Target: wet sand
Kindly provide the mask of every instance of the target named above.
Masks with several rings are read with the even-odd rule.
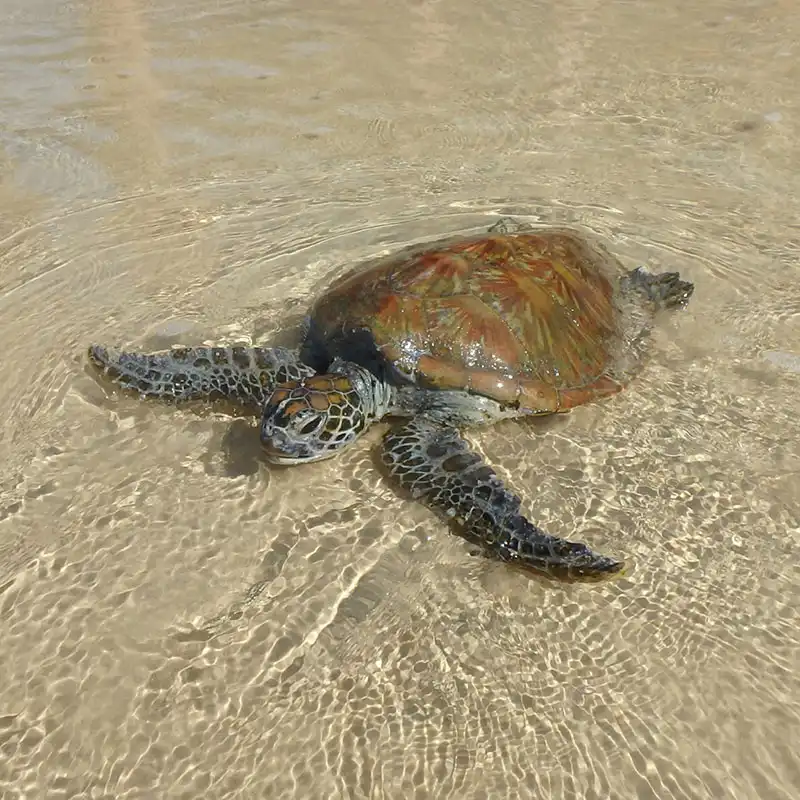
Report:
[[[477,2],[470,0],[390,2],[53,2],[8,0],[0,36],[0,322],[3,344],[0,396],[0,795],[4,798],[560,798],[778,800],[800,793],[800,636],[796,545],[800,528],[800,321],[799,16],[788,2]],[[623,579],[598,585],[564,585],[533,579],[471,553],[433,514],[401,497],[376,471],[371,451],[381,432],[336,460],[287,471],[264,464],[252,425],[216,410],[170,409],[109,391],[87,371],[83,351],[91,340],[144,348],[208,341],[271,342],[296,326],[310,298],[354,262],[413,242],[479,228],[510,212],[533,222],[574,225],[602,238],[627,264],[678,270],[697,285],[690,308],[659,326],[644,374],[621,396],[542,423],[510,421],[469,435],[522,496],[532,518],[553,532],[626,558],[633,567]]]

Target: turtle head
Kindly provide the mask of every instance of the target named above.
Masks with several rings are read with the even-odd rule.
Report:
[[[356,376],[336,372],[316,375],[300,380],[278,384],[264,405],[260,427],[260,438],[268,459],[272,463],[289,465],[317,461],[333,456],[357,439],[375,417],[366,401],[364,390]]]

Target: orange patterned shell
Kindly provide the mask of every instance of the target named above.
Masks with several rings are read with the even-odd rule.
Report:
[[[460,389],[483,395],[528,413],[551,413],[618,391],[622,387],[606,372],[619,339],[619,314],[612,287],[614,267],[622,269],[603,248],[566,229],[519,234],[487,235],[418,246],[388,257],[337,281],[315,306],[312,315],[324,337],[366,328],[387,360],[422,386],[441,389]]]

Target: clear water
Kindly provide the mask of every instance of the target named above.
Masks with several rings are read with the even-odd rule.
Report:
[[[450,0],[273,0],[80,0],[70,3],[6,0],[0,38],[0,327],[3,342],[0,399],[0,795],[5,798],[735,798],[759,800],[800,796],[800,644],[797,543],[800,526],[800,182],[796,144],[800,130],[800,17],[788,2]],[[286,471],[264,465],[252,429],[219,413],[171,410],[105,391],[86,371],[82,351],[91,340],[145,347],[249,337],[264,343],[289,327],[331,276],[357,260],[417,240],[482,226],[504,212],[582,227],[600,236],[627,263],[679,270],[697,284],[692,305],[660,328],[643,377],[617,398],[540,425],[506,422],[470,437],[522,494],[533,518],[553,531],[627,558],[634,567],[622,581],[587,586],[544,583],[474,556],[431,513],[399,497],[374,469],[369,442],[334,461]]]

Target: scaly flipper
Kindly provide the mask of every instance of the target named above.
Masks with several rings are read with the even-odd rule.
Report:
[[[694,291],[694,285],[690,282],[682,280],[678,272],[651,273],[643,267],[638,267],[622,277],[620,283],[624,291],[639,290],[659,309],[680,309],[686,306]]]
[[[284,348],[264,348],[239,346],[175,348],[171,350],[152,354],[115,351],[93,344],[88,350],[89,360],[115,384],[138,392],[142,396],[175,402],[194,400],[224,399],[260,409],[277,383],[300,380],[315,373],[311,368],[299,361],[297,352]]]
[[[506,489],[491,467],[476,453],[472,451],[457,429],[435,419],[421,415],[389,431],[383,439],[382,459],[390,474],[417,499],[422,501],[458,524],[466,539],[482,545],[491,553],[503,559],[540,570],[584,577],[617,572],[624,566],[622,562],[593,552],[584,544],[570,542],[546,534],[519,513],[521,500]]]

